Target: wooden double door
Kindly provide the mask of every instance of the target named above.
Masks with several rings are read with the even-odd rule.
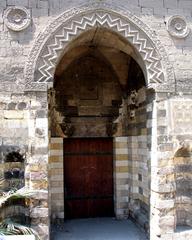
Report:
[[[65,215],[66,219],[77,218],[104,217],[110,217],[114,215],[113,198],[113,143],[112,138],[71,138],[67,139],[64,139],[64,181]]]

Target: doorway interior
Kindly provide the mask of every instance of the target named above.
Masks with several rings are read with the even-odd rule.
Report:
[[[50,158],[50,172],[51,212],[52,218],[71,218],[105,216],[114,216],[119,219],[126,219],[130,216],[147,228],[149,220],[150,174],[150,158],[149,147],[151,143],[150,126],[147,122],[151,120],[151,103],[154,93],[146,88],[144,75],[139,64],[136,60],[136,50],[117,34],[104,28],[96,28],[82,34],[70,43],[59,62],[55,72],[54,86],[49,91],[48,97],[49,101]],[[122,51],[123,46],[126,51]]]

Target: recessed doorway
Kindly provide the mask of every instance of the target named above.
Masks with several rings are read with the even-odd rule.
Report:
[[[81,218],[104,217],[110,217],[114,215],[113,198],[113,138],[66,138],[64,141],[64,180],[65,210],[65,215],[66,219]]]
[[[50,150],[50,165],[51,211],[52,221],[67,219],[110,217],[114,215],[117,219],[126,219],[130,216],[147,230],[149,224],[150,204],[150,193],[149,189],[150,173],[149,165],[151,140],[151,126],[153,91],[146,88],[144,73],[141,68],[142,64],[136,55],[135,49],[130,44],[126,42],[116,33],[103,28],[98,28],[87,31],[72,41],[64,51],[55,71],[53,88],[49,90],[48,98],[49,102],[49,127],[51,139]],[[110,178],[104,178],[109,173]],[[109,142],[104,145],[103,141]]]

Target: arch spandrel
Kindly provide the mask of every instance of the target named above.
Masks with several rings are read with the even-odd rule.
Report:
[[[25,90],[28,91],[45,91],[52,85],[54,76],[55,69],[64,50],[72,40],[88,30],[98,27],[103,27],[118,34],[128,41],[138,53],[143,62],[145,67],[144,72],[146,79],[146,85],[151,88],[155,89],[157,91],[174,91],[173,85],[174,83],[174,76],[172,67],[169,62],[168,57],[163,47],[152,30],[129,12],[106,4],[96,4],[94,5],[85,5],[79,8],[74,8],[66,12],[65,12],[53,21],[38,38],[33,47],[29,56],[29,59],[26,65],[25,72],[26,85]]]

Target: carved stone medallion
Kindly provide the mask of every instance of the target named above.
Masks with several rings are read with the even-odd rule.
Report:
[[[177,16],[173,16],[168,20],[167,29],[170,34],[171,35],[178,38],[184,38],[188,35],[190,31],[187,25],[187,23],[185,19],[186,18],[184,18],[180,16],[176,15]]]
[[[30,13],[26,8],[22,7],[14,7],[14,6],[6,9],[4,15],[4,22],[6,26],[10,29],[14,31],[21,31],[27,28],[29,25],[31,21],[31,18]]]

